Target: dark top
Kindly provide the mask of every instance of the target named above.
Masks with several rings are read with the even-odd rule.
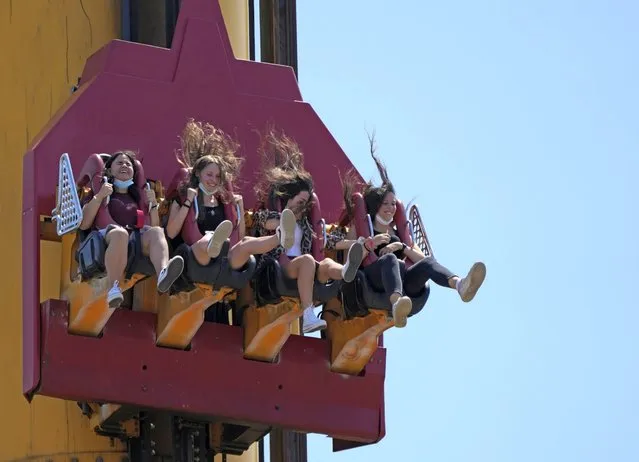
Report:
[[[390,240],[388,244],[383,244],[378,247],[375,249],[375,253],[378,257],[380,256],[380,252],[383,248],[392,243],[399,242],[401,242],[401,239],[396,235],[390,235]],[[394,253],[398,259],[403,260],[405,257],[403,248],[402,248],[395,252]],[[374,230],[374,235],[384,234],[384,233]]]
[[[199,212],[197,221],[199,232],[203,235],[208,231],[215,231],[219,224],[226,219],[224,204],[220,203],[215,206],[205,206],[200,202],[198,202]],[[183,201],[177,200],[175,201],[181,206]]]
[[[138,215],[138,204],[130,194],[126,193],[119,193],[114,191],[111,195],[109,200],[108,209],[114,221],[121,226],[132,228],[137,225]],[[93,198],[94,194],[91,192],[87,194],[84,203],[88,202]]]
[[[198,227],[203,236],[208,231],[214,231],[218,227],[220,223],[226,219],[225,214],[224,204],[219,204],[213,207],[211,206],[200,206],[199,211],[200,216],[198,216]]]
[[[217,227],[225,218],[224,204],[220,204],[215,207],[206,207],[199,203],[198,204],[200,213],[197,222],[199,231],[203,236],[208,231],[214,231]],[[179,233],[174,238],[170,238],[165,232],[166,239],[171,249],[174,250],[179,246],[184,243],[181,233]],[[176,203],[181,206],[182,205],[182,201],[178,199],[174,199]]]

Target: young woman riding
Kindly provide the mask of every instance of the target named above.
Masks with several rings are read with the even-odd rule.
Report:
[[[225,204],[230,203],[238,204],[240,209],[239,224],[240,240],[230,248],[228,256],[230,266],[234,269],[241,269],[248,261],[251,255],[263,254],[281,245],[287,248],[291,246],[295,223],[294,214],[289,210],[284,210],[281,218],[276,225],[276,232],[273,236],[257,237],[245,236],[244,213],[243,199],[241,195],[231,194],[228,187],[239,175],[243,160],[235,155],[240,146],[221,130],[209,124],[189,120],[184,128],[181,140],[182,148],[178,155],[178,161],[191,171],[188,180],[179,188],[179,194],[172,198],[166,230],[169,238],[174,239],[178,238],[189,210],[197,200],[199,208],[197,225],[203,237],[191,245],[196,260],[204,266],[219,256],[222,247],[233,231],[233,225],[225,214]]]
[[[382,181],[381,185],[377,186],[370,182],[362,189],[367,212],[372,219],[374,236],[365,244],[367,252],[372,251],[380,258],[364,267],[363,271],[375,289],[385,291],[392,305],[392,311],[396,327],[405,327],[409,316],[416,314],[413,310],[411,298],[417,296],[423,289],[427,281],[431,280],[440,286],[456,290],[464,303],[472,300],[485,279],[486,268],[483,262],[477,262],[472,265],[466,277],[461,278],[442,265],[433,256],[425,256],[416,244],[410,247],[400,241],[394,221],[397,205],[395,190],[388,176],[386,168],[375,154],[374,140],[371,139],[371,154],[380,174]],[[405,262],[406,257],[414,263],[407,270]],[[353,206],[347,204],[346,208],[352,210]]]
[[[106,242],[105,263],[109,290],[107,296],[108,305],[112,308],[118,308],[124,299],[118,282],[123,280],[128,256],[129,232],[135,229],[138,219],[140,192],[134,181],[137,171],[134,151],[117,151],[106,160],[104,175],[107,179],[98,192],[89,194],[83,207],[83,218],[79,229],[86,230],[92,228],[99,209],[108,198],[108,209],[112,218],[116,223],[99,230]],[[141,235],[142,253],[150,258],[157,275],[157,288],[160,293],[166,293],[183,271],[185,261],[179,256],[169,259],[168,247],[163,230],[159,225],[158,206],[154,191],[146,190],[146,198],[151,207],[150,213],[146,209],[145,214],[149,213],[151,226],[145,225],[139,230]]]
[[[310,174],[303,167],[303,155],[295,141],[283,134],[279,135],[271,130],[263,139],[260,151],[264,161],[261,177],[255,188],[259,204],[254,215],[254,225],[257,235],[267,235],[274,230],[280,216],[278,209],[292,210],[295,220],[293,244],[289,249],[279,246],[261,257],[258,263],[257,274],[268,259],[280,260],[281,255],[287,256],[288,264],[284,267],[288,277],[296,279],[302,306],[304,310],[303,318],[304,334],[326,328],[326,322],[315,315],[314,311],[313,288],[315,280],[324,283],[330,280],[343,280],[348,283],[354,279],[363,257],[364,251],[362,243],[354,240],[345,240],[342,233],[327,234],[326,249],[348,250],[347,262],[342,265],[329,258],[324,258],[321,262],[317,262],[311,253],[314,234],[310,219],[310,211],[313,206],[313,182]]]

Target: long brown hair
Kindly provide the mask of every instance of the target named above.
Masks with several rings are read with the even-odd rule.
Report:
[[[238,178],[243,163],[243,159],[235,155],[240,145],[223,131],[209,123],[197,122],[193,119],[189,119],[183,130],[180,140],[181,148],[177,153],[177,158],[179,163],[190,170],[189,179],[180,186],[180,194],[184,196],[188,188],[197,188],[200,181],[198,177],[202,170],[211,164],[217,165],[220,171],[220,199],[225,203],[232,199],[230,191],[226,188],[227,182],[233,183]]]
[[[345,227],[351,223],[355,214],[355,206],[353,202],[353,194],[362,188],[362,186],[354,169],[350,168],[343,176],[340,170],[338,174],[342,187],[344,204],[344,208],[338,221],[338,226]]]
[[[381,185],[377,186],[370,180],[364,187],[363,194],[368,214],[373,218],[381,206],[385,196],[389,193],[395,193],[395,189],[389,177],[386,167],[376,154],[377,146],[375,139],[375,132],[368,135],[371,156],[376,165],[379,174],[382,181]]]
[[[279,134],[271,127],[262,138],[258,151],[263,163],[261,173],[255,186],[255,191],[258,202],[258,208],[275,209],[284,207],[289,200],[303,191],[307,191],[312,199],[313,189],[312,175],[304,169],[304,156],[297,143],[283,132]],[[310,199],[307,205],[307,211],[313,203]]]
[[[371,179],[362,187],[353,170],[348,170],[343,177],[340,172],[340,178],[342,185],[344,200],[344,209],[339,221],[339,226],[347,226],[354,218],[354,205],[351,199],[355,191],[362,190],[368,215],[374,216],[380,208],[385,196],[390,192],[394,193],[395,189],[388,175],[386,167],[376,154],[377,146],[375,139],[375,132],[368,135],[370,154],[374,161],[382,181],[381,185],[376,186]]]

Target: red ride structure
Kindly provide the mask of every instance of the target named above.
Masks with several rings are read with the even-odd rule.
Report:
[[[134,237],[130,245],[132,258],[123,287],[129,294],[123,309],[112,310],[104,303],[103,244],[99,239],[90,242],[77,231],[79,196],[99,187],[103,157],[97,154],[129,149],[139,152],[141,178],[135,179],[141,188],[152,187],[160,198],[186,174],[175,159],[179,134],[188,118],[211,122],[238,140],[245,163],[238,183],[246,205],[255,203],[252,185],[261,160],[257,156],[260,130],[275,126],[297,141],[305,156],[307,169],[314,175],[318,205],[312,223],[321,233],[338,221],[343,205],[339,174],[354,167],[308,102],[303,102],[292,67],[235,59],[221,10],[216,0],[182,0],[170,49],[113,39],[88,59],[77,90],[32,143],[24,158],[23,205],[23,393],[28,400],[39,395],[78,402],[96,433],[128,441],[133,461],[161,455],[152,434],[160,428],[173,443],[164,456],[180,460],[196,460],[194,454],[239,454],[275,430],[332,436],[334,451],[378,442],[385,436],[384,393],[386,354],[381,341],[382,332],[393,326],[386,310],[370,305],[354,313],[343,306],[342,292],[325,301],[328,327],[320,339],[294,335],[301,310],[296,296],[281,293],[277,301],[264,305],[241,299],[236,287],[213,280],[194,280],[181,293],[156,294],[153,268],[137,257]],[[43,300],[40,290],[50,260],[41,258],[41,244],[47,241],[62,242],[60,297]],[[428,242],[415,208],[409,218],[425,248]],[[205,322],[206,310],[232,314],[229,322]],[[406,224],[405,240],[414,239]],[[238,222],[235,209],[229,211],[236,226]]]

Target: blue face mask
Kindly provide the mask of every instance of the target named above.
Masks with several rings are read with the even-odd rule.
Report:
[[[207,190],[203,183],[200,182],[199,184],[199,188],[205,195],[209,196],[215,193],[208,190]]]
[[[128,189],[131,185],[135,184],[134,183],[133,179],[128,180],[124,181],[116,179],[114,179],[113,182],[114,186],[119,189]]]
[[[382,218],[379,214],[376,214],[375,218],[377,222],[381,224],[382,225],[387,226],[391,224],[393,220],[392,217],[390,220],[386,220]]]

